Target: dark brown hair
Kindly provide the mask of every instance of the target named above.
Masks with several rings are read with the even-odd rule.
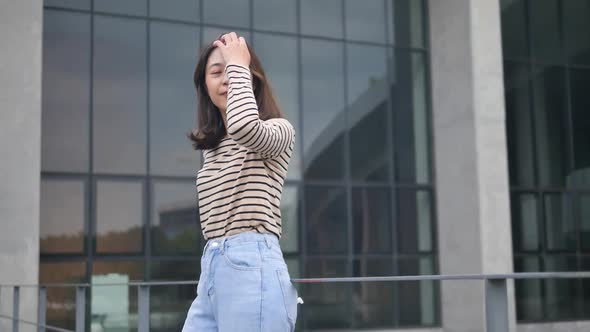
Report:
[[[213,103],[207,91],[206,84],[206,68],[207,62],[211,54],[216,47],[211,43],[202,50],[194,74],[194,82],[196,90],[198,103],[198,127],[187,135],[192,142],[195,150],[204,149],[211,149],[217,147],[226,134],[225,126],[219,110]],[[248,45],[251,61],[249,66],[253,79],[253,86],[255,98],[259,109],[259,119],[266,120],[273,118],[284,118],[283,114],[280,109],[273,94],[259,59],[252,48]]]

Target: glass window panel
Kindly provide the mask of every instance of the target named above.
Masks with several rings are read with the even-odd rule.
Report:
[[[158,332],[181,331],[187,314],[187,310],[196,296],[196,284],[194,285],[171,285],[151,287],[150,292],[150,331]],[[195,260],[173,260],[167,261],[154,260],[150,263],[151,275],[151,280],[158,281],[198,281],[200,272],[199,261]]]
[[[75,330],[75,320],[76,316],[75,309],[76,303],[75,288],[67,287],[47,287],[47,294],[46,324],[65,329]],[[86,282],[86,266],[85,262],[41,262],[39,269],[39,284],[69,283],[82,283]]]
[[[388,23],[389,29],[388,36],[389,42],[395,45],[405,47],[426,47],[424,40],[424,22],[425,14],[423,1],[419,0],[397,0],[386,2],[388,17]]]
[[[586,320],[590,317],[590,279],[581,279],[582,289],[582,293],[581,293],[583,304],[582,306],[581,319]],[[590,271],[590,258],[586,257],[581,257],[581,266],[580,271]]]
[[[386,48],[380,47],[347,44],[348,115],[348,122],[350,126],[350,144],[351,164],[352,179],[362,181],[388,181],[391,177],[391,166],[388,139],[388,132],[391,131],[387,99],[388,90],[387,85]]]
[[[94,59],[93,119],[94,123],[93,137],[94,143],[94,171],[98,173],[124,173],[143,174],[146,170],[146,76],[146,21],[131,20],[109,17],[95,16]]]
[[[350,328],[351,324],[351,316],[352,284],[348,283],[312,283],[310,284],[301,284],[302,289],[301,296],[305,301],[305,305],[298,307],[302,312],[302,316],[306,317],[306,328],[311,330],[334,329]],[[306,264],[306,277],[311,278],[343,277],[347,275],[347,267],[348,263],[343,259],[331,259],[309,258]]]
[[[355,324],[355,328],[390,328],[394,327],[394,315],[392,315],[395,309],[394,298],[396,293],[395,282],[362,282],[358,283],[353,283],[353,301],[352,305]],[[362,277],[389,276],[393,275],[393,262],[392,258],[384,259],[361,258],[353,261],[353,276]]]
[[[160,18],[195,22],[200,20],[200,1],[196,0],[150,0],[150,16]],[[199,44],[192,44],[193,47]]]
[[[397,303],[403,304],[399,306],[399,326],[432,326],[438,323],[438,316],[437,301],[440,283],[433,281],[410,281],[397,283],[397,294],[398,298]],[[434,258],[428,257],[422,257],[420,258],[407,258],[399,259],[397,263],[400,275],[431,275],[436,274]]]
[[[577,244],[575,224],[572,217],[572,212],[571,197],[567,194],[544,194],[544,211],[547,242],[547,248],[550,250],[563,250],[576,251]]]
[[[294,186],[286,185],[283,190],[282,194],[281,203],[282,235],[280,240],[282,251],[286,253],[290,252],[292,253],[296,253],[300,251],[299,244],[299,205],[298,188]]]
[[[138,313],[138,287],[123,285],[100,285],[103,284],[122,284],[134,281],[140,281],[144,280],[144,266],[143,262],[137,261],[95,261],[92,268],[91,289],[92,295],[90,300],[91,314],[91,325],[103,331],[137,331],[138,325],[137,315]]]
[[[562,54],[563,48],[561,44],[559,21],[559,2],[556,0],[547,0],[545,1],[539,1],[529,2],[529,9],[531,49],[532,57],[539,61],[554,62],[562,62]]]
[[[143,196],[144,196],[142,183],[136,182],[120,182],[101,180],[96,185],[96,251],[100,253],[111,253],[138,252],[142,250],[143,246]]]
[[[253,39],[253,45],[260,60],[270,83],[274,94],[285,116],[294,127],[296,131],[296,139],[295,150],[291,159],[287,175],[287,179],[292,179],[296,180],[301,179],[300,150],[301,138],[299,120],[299,93],[297,47],[297,40],[293,37],[281,36],[259,33],[255,33]]]
[[[382,0],[359,1],[355,0],[345,0],[345,8],[346,18],[345,22],[346,26],[346,38],[351,40],[370,41],[378,43],[384,43],[386,39],[385,34],[386,30],[385,25],[385,2]]]
[[[579,317],[578,310],[581,306],[583,299],[581,295],[581,284],[579,279],[550,279],[544,281],[545,285],[545,303],[547,310],[545,317],[548,320],[558,320],[573,319]],[[552,256],[544,258],[545,268],[545,272],[572,272],[578,270],[577,263],[577,258],[574,256]]]
[[[222,35],[233,31],[239,36],[243,36],[248,44],[251,40],[251,35],[249,31],[238,29],[228,29],[209,27],[203,27],[203,39],[201,42],[202,47],[207,46],[212,43],[216,40]]]
[[[516,63],[506,62],[504,68],[506,112],[506,124],[508,147],[508,155],[510,182],[511,186],[535,186],[534,173],[534,166],[532,120],[530,106],[529,84],[530,76],[528,68],[526,65]]]
[[[194,85],[186,79],[194,72],[199,32],[198,28],[191,26],[166,23],[152,22],[150,26],[150,87],[149,91],[150,111],[150,173],[159,175],[182,176],[193,176],[198,167],[201,154],[192,149],[191,145],[185,134],[191,131],[195,125],[196,103],[196,95]]]
[[[344,178],[344,136],[346,121],[344,99],[342,43],[306,39],[302,41],[302,79],[303,111],[304,117],[303,132],[298,136],[303,147],[304,176],[308,179],[333,179],[338,180]]]
[[[301,33],[305,35],[309,35],[339,38],[343,38],[343,21],[342,4],[341,0],[300,0],[300,19]]]
[[[253,0],[253,28],[259,30],[264,30],[295,33],[297,29],[296,12],[297,14],[297,2],[290,0],[275,0],[271,1],[263,0]],[[279,49],[277,46],[277,52]]]
[[[86,207],[85,182],[80,180],[50,179],[44,179],[41,181],[40,210],[40,249],[42,254],[53,253],[82,253],[84,250],[84,228],[86,217]]]
[[[398,181],[406,183],[430,183],[429,118],[427,107],[426,63],[424,55],[420,53],[401,51],[396,51],[391,62],[390,80],[391,88],[391,96],[393,104],[394,126],[393,130],[396,160],[396,169]]]
[[[359,254],[384,253],[391,253],[392,247],[392,223],[391,196],[389,188],[354,188],[352,193],[353,219],[354,253]]]
[[[582,250],[586,251],[590,251],[590,194],[582,194],[577,197],[576,201],[580,228],[580,234],[581,244]]]
[[[433,230],[431,194],[426,191],[417,191],[410,189],[398,189],[397,194],[397,201],[398,217],[396,221],[397,225],[398,247],[401,253],[408,253],[429,252],[433,250]]]
[[[227,26],[249,28],[250,26],[250,1],[236,0],[202,0],[203,5],[204,21],[211,24]]]
[[[533,84],[534,110],[536,126],[537,164],[540,185],[555,186],[561,187],[565,186],[567,164],[567,104],[565,86],[565,73],[563,69],[556,67],[537,67],[535,70]]]
[[[306,189],[306,220],[306,238],[308,252],[317,254],[340,253],[345,254],[348,245],[347,214],[345,188],[341,187],[330,187],[308,186]]]
[[[502,40],[503,54],[505,58],[519,58],[528,57],[527,45],[528,43],[526,23],[526,8],[525,4],[526,0],[501,0],[501,20]]]
[[[582,187],[586,188],[590,187],[590,150],[588,147],[590,140],[590,105],[590,95],[588,92],[590,89],[590,70],[571,70],[571,105],[572,113],[574,160],[574,169],[570,174],[568,180],[568,185],[572,187]]]
[[[84,10],[90,10],[91,8],[90,4],[91,0],[44,0],[44,5],[47,6],[52,6],[66,8]]]
[[[517,321],[538,321],[543,319],[542,286],[542,280],[515,280],[516,307]],[[539,260],[537,257],[517,257],[515,260],[515,273],[526,272],[540,272],[541,270]]]
[[[90,83],[90,15],[51,10],[44,10],[43,50],[42,111],[42,137],[41,141],[42,155],[42,171],[88,172],[89,164],[89,117]]]
[[[539,214],[537,197],[533,194],[513,194],[511,200],[512,211],[513,233],[514,250],[518,252],[521,251],[535,251],[540,249],[539,224]]]
[[[159,182],[153,183],[153,188],[152,223],[151,227],[152,241],[152,251],[154,255],[179,254],[191,254],[196,255],[200,253],[201,243],[203,241],[200,227],[196,197],[196,189],[193,182],[190,181],[186,183],[170,182]]]
[[[570,63],[590,65],[590,20],[587,18],[590,17],[590,1],[586,0],[565,0],[561,2],[563,6],[564,37]]]
[[[119,0],[94,0],[94,10],[100,12],[119,14],[146,16],[147,14],[147,0],[127,0],[123,1]]]

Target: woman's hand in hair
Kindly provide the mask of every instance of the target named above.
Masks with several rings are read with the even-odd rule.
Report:
[[[219,48],[226,64],[227,65],[232,64],[241,65],[245,67],[249,67],[250,63],[250,54],[244,37],[238,37],[235,32],[231,32],[224,35],[218,40],[214,41],[213,45]]]

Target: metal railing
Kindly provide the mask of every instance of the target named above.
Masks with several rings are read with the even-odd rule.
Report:
[[[174,282],[144,282],[83,284],[7,285],[0,285],[0,304],[3,289],[13,288],[13,311],[12,316],[0,314],[0,318],[12,320],[12,332],[19,332],[19,323],[28,324],[37,326],[39,332],[49,331],[70,332],[81,332],[85,330],[86,320],[86,302],[87,288],[101,286],[125,286],[138,288],[138,332],[146,332],[150,331],[150,287],[158,286],[196,285],[197,281],[178,281]],[[544,272],[501,274],[468,274],[446,275],[394,276],[368,277],[309,278],[291,279],[295,283],[299,284],[312,283],[345,283],[368,282],[431,281],[476,280],[481,280],[485,282],[485,292],[484,296],[486,328],[486,332],[504,332],[509,330],[508,294],[507,287],[507,280],[540,279],[590,279],[590,271],[587,272]],[[75,331],[53,326],[46,324],[47,288],[75,288]],[[38,316],[36,322],[20,318],[20,292],[22,288],[38,288]]]

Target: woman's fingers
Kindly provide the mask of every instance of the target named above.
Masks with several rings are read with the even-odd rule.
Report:
[[[246,42],[244,37],[240,36],[238,39],[238,40],[241,46],[242,45],[246,45]]]

